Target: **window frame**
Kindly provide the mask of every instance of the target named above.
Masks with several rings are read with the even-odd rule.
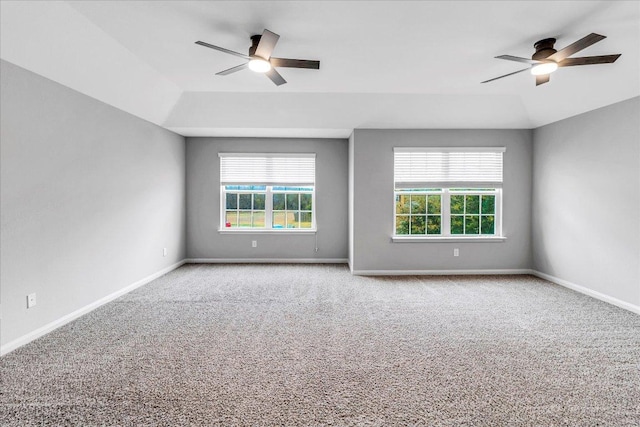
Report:
[[[443,208],[442,204],[443,200],[442,193],[442,189],[405,189],[403,190],[394,190],[394,229],[393,236],[412,237],[417,237],[421,238],[430,236],[435,237],[441,236],[443,234],[411,234],[411,217],[420,216],[425,216],[425,231],[427,230],[428,220],[429,216],[440,216],[440,226],[441,232],[443,225]],[[403,214],[398,214],[396,211],[396,200],[399,195],[418,196],[425,196],[425,214],[411,212],[411,203],[409,206],[409,213]],[[409,234],[405,235],[401,234],[397,234],[397,220],[398,216],[409,216]],[[429,203],[428,198],[433,195],[437,195],[440,196],[440,214],[429,214]]]
[[[278,234],[287,233],[314,233],[317,231],[316,212],[316,186],[306,184],[302,185],[290,184],[284,185],[264,185],[266,190],[244,189],[239,189],[227,190],[225,185],[220,185],[220,221],[218,231],[223,234],[248,233],[274,233]],[[226,227],[226,196],[228,193],[249,194],[265,194],[265,227]],[[311,212],[311,228],[273,228],[273,195],[275,194],[311,194],[312,211],[304,210],[297,210],[297,212]],[[290,187],[311,188],[311,191],[293,190],[273,190],[274,187]],[[243,184],[240,186],[252,186],[251,184]],[[284,212],[289,212],[286,208],[286,198]],[[235,211],[240,211],[238,206]],[[261,186],[256,183],[254,186]],[[251,212],[255,211],[252,208]]]
[[[238,196],[237,205],[235,211],[238,216],[237,222],[239,225],[239,212],[244,211],[251,212],[251,218],[253,224],[253,216],[254,212],[264,212],[265,218],[264,220],[266,225],[267,217],[267,202],[266,185],[264,190],[248,189],[226,190],[225,186],[221,186],[221,223],[220,225],[221,229],[245,229],[238,226],[234,227],[226,227],[227,212],[234,211],[233,209],[227,209],[227,194],[237,194]],[[239,199],[241,194],[247,194],[251,195],[260,194],[265,194],[265,210],[259,210],[253,209],[253,204],[252,202],[252,208],[248,210],[240,209],[240,203]],[[247,227],[251,230],[255,227]],[[251,201],[253,202],[254,198],[253,196]],[[257,227],[255,229],[263,229]]]
[[[393,226],[392,237],[393,241],[435,241],[439,240],[450,241],[454,240],[467,241],[501,241],[506,239],[502,232],[502,188],[470,188],[462,189],[445,187],[438,189],[411,189],[394,189],[393,218]],[[397,234],[397,217],[404,215],[396,213],[396,197],[403,194],[414,195],[441,195],[441,213],[440,234]],[[491,195],[495,196],[494,218],[494,234],[451,234],[451,195]],[[478,215],[481,221],[482,213],[480,205],[480,211]],[[425,215],[428,216],[428,207]],[[407,214],[408,217],[414,214]],[[459,214],[466,216],[469,214]]]
[[[479,237],[502,237],[502,188],[475,188],[463,189],[447,188],[448,198],[448,203],[446,203],[448,228],[448,235],[444,237],[470,237],[474,238]],[[478,212],[480,232],[477,234],[451,234],[451,216],[462,216],[466,219],[467,216],[477,216],[474,214],[465,213],[461,214],[452,214],[450,210],[451,208],[451,195],[472,196],[494,195],[494,204],[494,234],[481,234],[482,216],[489,216],[482,213],[482,198],[479,199],[479,212]]]

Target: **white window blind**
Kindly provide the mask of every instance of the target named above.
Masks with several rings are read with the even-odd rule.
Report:
[[[220,161],[220,173],[221,185],[285,185],[289,184],[306,185],[315,185],[315,153],[219,153]]]
[[[465,187],[469,186],[497,188],[502,186],[503,176],[503,159],[504,147],[447,147],[443,148],[433,147],[420,148],[416,147],[394,147],[394,178],[396,188],[440,188]]]

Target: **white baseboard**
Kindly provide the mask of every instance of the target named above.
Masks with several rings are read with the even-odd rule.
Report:
[[[476,270],[352,270],[352,275],[373,276],[385,276],[390,275],[394,276],[407,275],[511,275],[532,274],[531,269],[478,269]]]
[[[531,270],[531,274],[551,282],[586,295],[611,304],[638,314],[640,314],[640,306],[629,303],[616,298],[590,289],[559,278],[536,270]]]
[[[244,258],[192,258],[190,259],[185,259],[186,263],[198,264],[201,263],[228,263],[232,264],[251,263],[290,263],[294,264],[298,263],[309,264],[324,264],[328,263],[333,264],[343,264],[347,263],[347,258],[276,258],[250,258],[252,259]]]
[[[35,330],[0,347],[0,357],[44,335],[72,321],[121,296],[132,291],[137,288],[146,284],[171,271],[176,269],[184,264],[185,259],[144,278],[98,300],[68,314]]]

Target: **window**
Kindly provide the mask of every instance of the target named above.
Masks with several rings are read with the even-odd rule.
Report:
[[[456,189],[452,189],[449,196],[450,204],[450,233],[453,235],[495,235],[496,201],[496,190],[486,189],[468,190]]]
[[[442,220],[441,197],[439,190],[419,189],[410,189],[407,191],[396,191],[396,235],[441,235]]]
[[[273,195],[272,199],[273,203],[273,208],[272,228],[292,228],[309,229],[313,228],[313,187],[303,187],[299,188],[291,187],[273,187]]]
[[[394,148],[395,205],[394,210],[394,237],[407,238],[459,237],[466,238],[501,237],[501,198],[503,155],[504,147],[483,148],[433,148]]]
[[[265,212],[266,186],[225,186],[224,188],[225,198],[224,196],[225,206],[224,219],[226,228],[265,228]]]
[[[220,153],[221,172],[221,230],[255,230],[292,231],[315,230],[315,154],[270,154]]]

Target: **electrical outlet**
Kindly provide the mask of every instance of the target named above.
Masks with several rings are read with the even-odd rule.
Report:
[[[32,294],[27,295],[27,308],[31,308],[35,306],[36,304],[36,293],[32,293]]]
[[[166,257],[168,252],[167,249],[168,248],[163,248],[163,256]]]
[[[458,248],[454,248],[453,255],[454,257],[458,257],[459,255],[459,250]]]
[[[257,247],[257,240],[253,240],[252,243],[252,247],[255,248]]]

